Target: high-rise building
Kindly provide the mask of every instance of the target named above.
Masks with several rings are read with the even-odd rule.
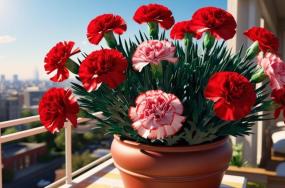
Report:
[[[8,96],[6,100],[6,107],[8,112],[7,113],[8,117],[6,117],[10,120],[20,118],[22,108],[21,107],[22,105],[20,101],[19,95],[10,95],[12,96]]]
[[[21,81],[20,83],[19,78],[17,74],[14,74],[13,77],[12,82],[13,88],[17,90],[18,92],[21,87]]]
[[[39,73],[38,68],[35,68],[34,77],[34,81],[37,85],[39,82]]]
[[[13,76],[13,83],[15,83],[19,81],[18,76],[19,75],[15,74]]]
[[[8,119],[8,112],[7,105],[7,101],[1,94],[0,96],[0,121],[4,121]]]
[[[0,93],[3,93],[5,91],[6,87],[6,82],[5,75],[2,74],[0,77]]]
[[[5,75],[2,74],[0,78],[0,82],[5,82],[6,80],[5,79]]]
[[[34,109],[36,110],[38,107],[39,102],[44,93],[45,92],[38,89],[40,88],[36,87],[29,87],[31,88],[27,88],[24,92],[24,102],[23,106],[24,108],[28,108],[33,110]]]

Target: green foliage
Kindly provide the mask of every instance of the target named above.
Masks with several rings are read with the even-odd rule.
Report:
[[[18,130],[14,127],[10,127],[12,128],[6,128],[3,133],[3,135],[7,135],[10,134],[18,132],[16,131]]]
[[[97,119],[99,123],[99,127],[107,129],[107,133],[120,135],[122,139],[126,139],[148,144],[157,145],[194,145],[212,141],[229,135],[236,136],[242,136],[251,134],[251,128],[256,121],[266,120],[268,114],[257,114],[262,110],[268,96],[268,94],[265,89],[268,82],[256,89],[257,97],[257,101],[250,114],[241,120],[233,121],[224,121],[216,117],[213,111],[213,102],[209,101],[204,98],[203,92],[210,76],[219,71],[234,71],[239,73],[250,79],[257,70],[255,63],[242,56],[242,48],[238,54],[232,55],[224,43],[215,41],[209,49],[196,43],[187,44],[186,48],[182,47],[179,42],[175,42],[177,52],[176,54],[179,59],[178,63],[174,64],[163,62],[159,65],[148,65],[140,72],[134,71],[132,68],[131,58],[138,45],[144,41],[149,40],[147,35],[139,32],[139,36],[135,36],[135,41],[127,40],[123,41],[119,36],[116,49],[122,52],[128,61],[129,65],[126,74],[127,78],[124,83],[115,89],[110,89],[104,84],[97,90],[89,93],[79,84],[73,82],[72,87],[75,93],[80,97],[78,101],[81,107],[89,112],[89,116]],[[177,134],[173,136],[162,140],[154,141],[140,137],[131,126],[131,122],[128,116],[129,107],[134,105],[135,98],[141,93],[153,89],[160,89],[168,93],[173,93],[183,102],[184,108],[184,114],[187,118],[182,130]],[[103,120],[91,115],[91,113],[102,111],[106,118]],[[159,37],[160,41],[165,38],[165,31]]]
[[[93,157],[89,151],[85,151],[84,153],[80,154],[74,154],[72,157],[72,165],[73,171],[75,171],[84,166],[92,162],[97,158]]]
[[[248,182],[247,184],[247,188],[266,188],[266,185],[260,183],[252,182]]]
[[[61,132],[57,133],[55,138],[54,141],[57,148],[57,149],[62,150],[66,149],[65,148],[65,136],[64,131],[59,131]]]
[[[87,132],[83,134],[83,138],[85,141],[90,143],[91,142],[95,140],[96,136],[95,137],[94,133],[90,132]]]
[[[53,141],[52,141],[55,137],[56,136],[47,132],[44,133],[38,134],[39,135],[32,136],[25,138],[25,142],[29,142],[34,143],[34,142],[39,143],[45,142],[47,145],[49,150],[50,150],[55,146]],[[21,113],[21,117],[27,117],[35,115],[30,109],[23,109]],[[42,126],[40,122],[33,122],[31,123],[26,124],[27,129],[30,129]]]
[[[231,161],[230,160],[230,165],[239,167],[246,166],[247,164],[247,163],[243,158],[243,145],[241,144],[235,144],[237,145],[233,145],[233,153]]]
[[[93,133],[89,132],[85,133],[83,135],[75,133],[72,133],[72,149],[74,150],[78,150],[83,148],[85,144],[90,143],[95,140],[92,139],[96,139],[95,135]],[[64,151],[65,149],[65,134],[64,130],[63,130],[58,133],[55,134],[55,138],[54,141],[57,151]]]

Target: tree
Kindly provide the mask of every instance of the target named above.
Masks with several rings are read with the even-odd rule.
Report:
[[[85,152],[81,154],[77,154],[79,153],[73,155],[72,160],[72,165],[73,171],[77,170],[82,167],[90,163],[96,159],[97,158],[93,157],[89,151],[85,151]]]
[[[3,133],[3,135],[7,135],[10,134],[18,132],[16,131],[18,130],[14,127],[10,127],[12,128],[6,128]]]
[[[83,134],[83,138],[87,143],[94,142],[95,138],[95,137],[94,133],[90,132],[87,132]]]
[[[38,143],[45,142],[48,148],[48,150],[52,150],[55,146],[55,143],[52,141],[55,139],[55,135],[51,134],[48,132],[44,133],[43,133],[33,136],[28,137],[24,140],[27,142],[34,142]],[[35,115],[30,109],[23,109],[21,113],[21,117],[27,117]],[[42,126],[40,122],[33,122],[28,124],[25,126],[29,129]]]
[[[55,146],[56,144],[57,149],[62,150],[66,149],[65,148],[65,136],[64,131],[60,131],[60,132],[56,134],[56,136],[54,140]]]

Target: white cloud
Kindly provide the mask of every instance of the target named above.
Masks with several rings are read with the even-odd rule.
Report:
[[[4,44],[11,43],[16,41],[16,38],[8,35],[4,35],[0,36],[0,44]]]

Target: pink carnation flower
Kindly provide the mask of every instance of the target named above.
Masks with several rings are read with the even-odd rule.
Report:
[[[164,41],[154,40],[150,40],[142,43],[138,46],[133,56],[132,60],[134,69],[140,72],[143,68],[144,67],[149,64],[154,64],[158,65],[161,61],[167,61],[171,63],[176,63],[178,59],[178,58],[174,57],[176,49],[174,45],[170,42],[165,40]]]
[[[285,86],[285,64],[281,58],[276,55],[270,52],[266,53],[263,57],[263,53],[262,52],[258,54],[257,61],[258,65],[262,67],[266,75],[269,77],[270,81],[270,85],[272,89],[279,89]]]
[[[138,96],[135,102],[136,107],[130,107],[129,112],[129,118],[133,121],[132,126],[138,133],[140,136],[154,140],[155,139],[161,139],[173,135],[180,130],[186,118],[182,116],[183,110],[183,106],[180,100],[176,96],[172,94],[168,94],[160,90],[151,90]]]

